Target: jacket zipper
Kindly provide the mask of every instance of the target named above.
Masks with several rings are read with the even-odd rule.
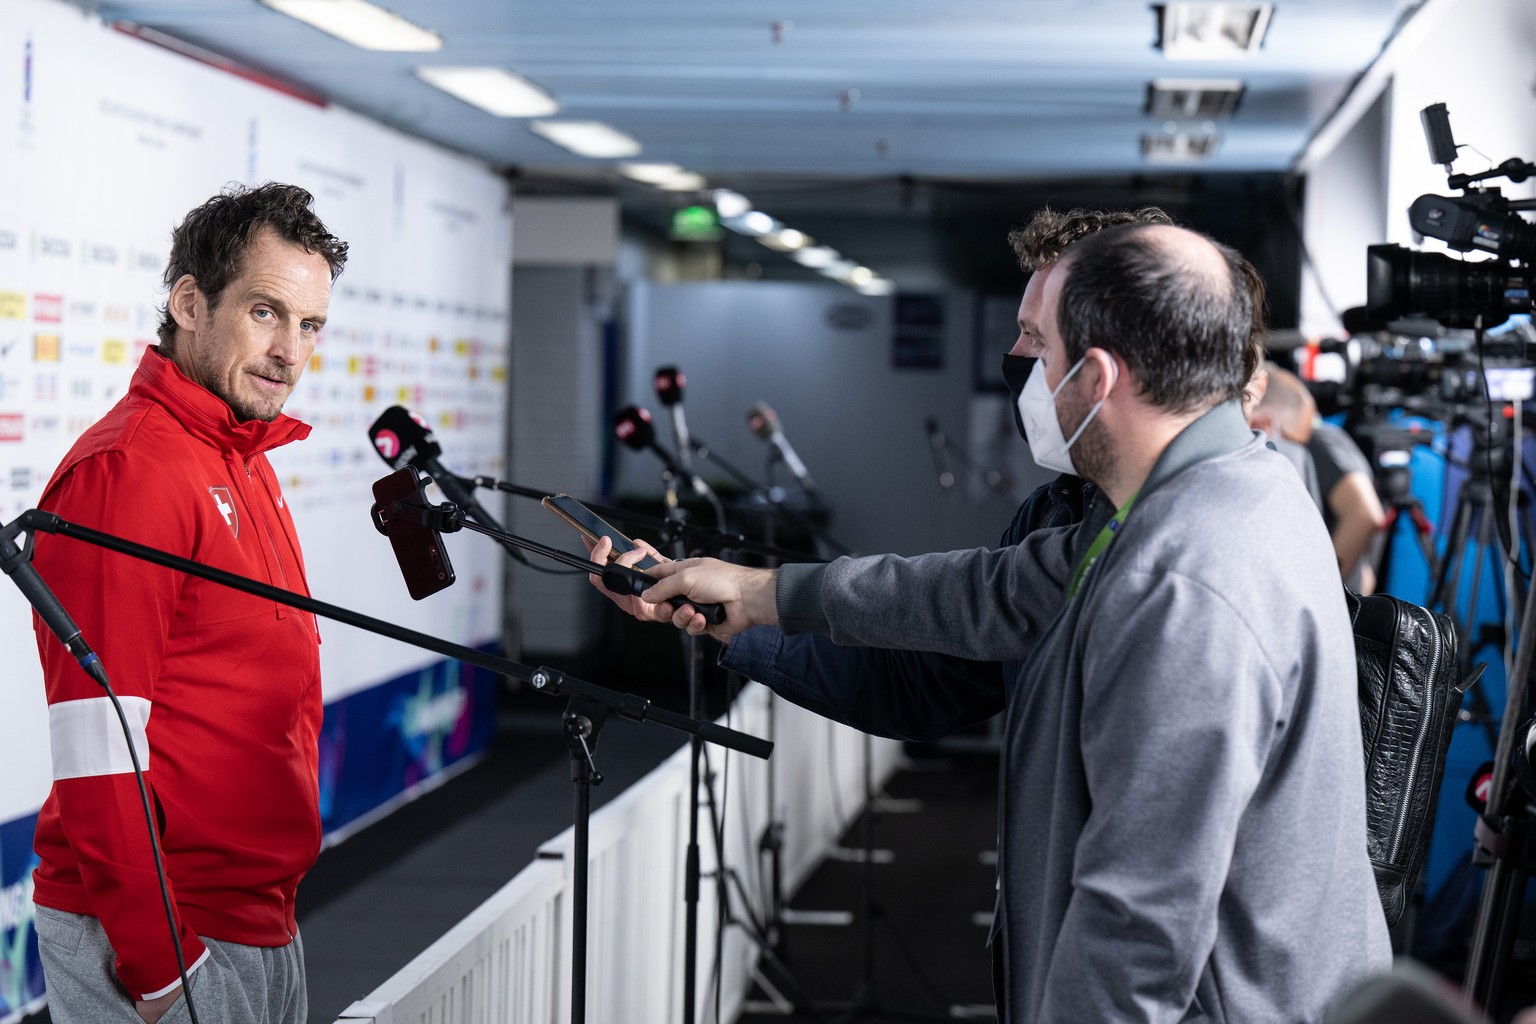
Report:
[[[291,589],[288,584],[285,566],[279,552],[277,544],[265,515],[258,508],[258,503],[250,499],[250,492],[255,489],[254,477],[250,469],[248,461],[242,458],[242,465],[247,477],[246,506],[252,510],[252,517],[259,521],[261,531],[268,547],[269,556],[272,560],[277,579],[275,584],[286,590]]]
[[[1414,796],[1414,787],[1423,749],[1431,724],[1436,717],[1434,704],[1437,696],[1434,681],[1437,676],[1442,644],[1438,625],[1432,618],[1428,627],[1432,642],[1432,650],[1427,677],[1429,684],[1426,689],[1426,706],[1422,713],[1404,788],[1404,796],[1400,804],[1391,847],[1387,860],[1396,863],[1406,828],[1409,810]]]

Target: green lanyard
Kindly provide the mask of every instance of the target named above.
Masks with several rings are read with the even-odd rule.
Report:
[[[1127,517],[1139,494],[1139,490],[1132,494],[1100,531],[1093,541],[1076,569],[1068,591],[1069,599],[1076,596],[1087,573],[1108,547]]]

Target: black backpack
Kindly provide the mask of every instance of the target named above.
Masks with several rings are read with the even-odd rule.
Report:
[[[1345,588],[1355,638],[1360,712],[1365,754],[1368,844],[1380,897],[1389,927],[1398,922],[1411,896],[1427,854],[1447,752],[1465,690],[1475,682],[1485,666],[1478,665],[1464,681],[1460,668],[1456,630],[1450,617],[1384,594],[1363,597]]]

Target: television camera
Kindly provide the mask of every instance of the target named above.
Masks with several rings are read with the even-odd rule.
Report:
[[[1536,174],[1536,165],[1514,157],[1487,171],[1474,174],[1450,173],[1457,151],[1446,106],[1442,103],[1423,108],[1421,117],[1432,161],[1446,168],[1449,188],[1462,190],[1461,197],[1422,195],[1411,204],[1408,216],[1417,241],[1430,236],[1459,251],[1490,253],[1494,259],[1470,262],[1437,253],[1425,253],[1390,244],[1369,246],[1366,318],[1379,324],[1414,316],[1425,316],[1449,327],[1482,328],[1496,326],[1516,314],[1533,312],[1531,265],[1536,262],[1536,228],[1517,212],[1536,209],[1536,200],[1510,200],[1495,186],[1479,186],[1475,183],[1501,177],[1517,184]]]

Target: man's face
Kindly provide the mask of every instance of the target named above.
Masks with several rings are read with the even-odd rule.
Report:
[[[1052,271],[1043,283],[1040,291],[1038,307],[1033,321],[1036,331],[1036,354],[1045,366],[1047,381],[1053,391],[1070,367],[1057,322],[1058,311],[1062,286],[1070,271],[1070,266],[1064,271],[1053,265]],[[1020,315],[1022,321],[1025,307],[1030,298],[1027,289],[1025,299],[1021,306]],[[1031,288],[1036,283],[1032,277]]]
[[[1008,354],[1028,358],[1039,358],[1042,343],[1040,328],[1043,293],[1053,265],[1049,264],[1032,273],[1026,285],[1017,314],[1019,335]]]
[[[241,273],[229,281],[215,309],[199,289],[191,299],[191,324],[178,315],[179,332],[173,360],[188,377],[225,401],[239,420],[271,421],[278,416],[310,358],[327,315],[331,284],[330,269],[324,257],[282,240],[274,231],[263,228],[252,238]]]

